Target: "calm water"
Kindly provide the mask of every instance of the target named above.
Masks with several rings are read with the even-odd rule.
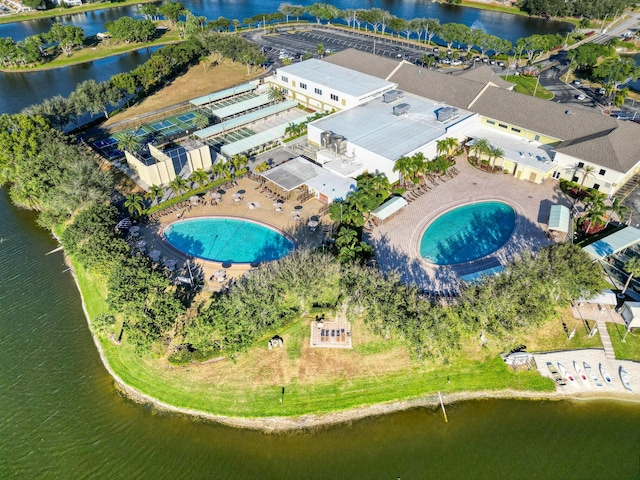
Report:
[[[283,235],[272,229],[254,222],[228,218],[201,218],[186,220],[174,223],[166,228],[163,233],[166,240],[176,248],[191,255],[213,261],[237,263],[268,262],[283,257],[294,249],[295,245]]]
[[[120,397],[102,366],[85,322],[77,290],[58,253],[44,256],[57,245],[46,232],[34,227],[34,216],[9,206],[4,192],[0,191],[0,352],[0,479],[174,479],[178,478],[253,479],[408,479],[425,478],[458,479],[542,478],[547,479],[631,479],[639,476],[640,408],[632,404],[597,402],[572,403],[564,402],[484,401],[448,406],[449,424],[444,423],[439,410],[423,409],[355,422],[313,433],[272,436],[232,429],[175,416],[160,414]]]
[[[485,256],[495,251],[504,245],[513,232],[515,225],[515,211],[507,204],[500,202],[481,202],[456,208],[438,217],[426,230],[421,240],[420,253],[424,258],[438,265],[449,265],[471,261]]]
[[[92,78],[98,81],[106,80],[116,73],[129,71],[147,59],[147,53],[125,55],[70,68],[58,69],[52,72],[14,73],[0,73],[0,113],[14,113],[27,106],[59,94],[66,96],[75,89],[77,83]],[[371,0],[364,5],[354,0],[341,0],[333,3],[340,8],[383,8],[402,18],[428,17],[439,18],[441,23],[456,22],[479,28],[489,33],[512,40],[535,33],[545,33],[566,32],[569,28],[568,23],[544,20],[424,1],[397,1]],[[0,37],[10,37],[20,41],[27,36],[48,31],[54,21],[82,27],[88,36],[104,30],[104,23],[124,15],[137,17],[137,5],[47,19],[0,25]],[[219,0],[184,0],[183,4],[194,13],[213,19],[223,16],[227,18],[242,20],[257,14],[277,11],[281,0],[241,0],[230,2]],[[313,1],[304,1],[303,5],[310,5]]]

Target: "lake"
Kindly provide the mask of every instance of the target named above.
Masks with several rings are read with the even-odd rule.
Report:
[[[439,409],[420,409],[359,421],[310,433],[271,435],[228,428],[180,416],[162,414],[121,397],[101,363],[85,321],[76,287],[59,253],[44,255],[58,246],[48,233],[34,225],[35,215],[10,206],[5,190],[0,192],[0,358],[0,478],[139,479],[207,478],[224,479],[393,479],[399,478],[492,479],[514,477],[552,479],[637,478],[640,443],[640,409],[637,405],[611,402],[472,401],[446,407],[450,423],[444,423]]]

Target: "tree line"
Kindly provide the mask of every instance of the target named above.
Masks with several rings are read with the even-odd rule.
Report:
[[[621,14],[636,3],[631,0],[576,0],[569,2],[562,0],[520,0],[518,4],[520,10],[530,15],[549,17],[551,16],[560,17],[571,17],[592,19],[595,18],[601,19],[607,16],[612,17],[616,13]]]

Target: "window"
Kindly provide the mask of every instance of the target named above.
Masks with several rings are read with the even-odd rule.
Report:
[[[346,99],[343,98],[341,102],[342,105],[345,106],[346,106]]]
[[[577,165],[578,168],[580,168],[584,167],[584,162],[579,162]]]
[[[288,81],[288,77],[284,76],[281,76],[281,80],[284,82],[288,83],[289,79]]]
[[[606,170],[604,169],[600,169],[599,174],[600,175],[602,176],[606,174]]]
[[[318,88],[314,88],[314,90],[315,94],[322,95],[322,90]]]
[[[303,89],[307,90],[305,89],[307,89],[307,85],[306,83],[302,83],[301,81],[300,86],[300,88]]]
[[[540,136],[539,135],[535,135],[534,139],[535,141],[539,141],[540,140]]]
[[[491,125],[495,125],[495,121],[491,120],[487,120],[486,123]]]
[[[336,101],[338,101],[339,100],[337,95],[333,94],[330,94],[330,96],[331,100]]]
[[[578,181],[578,177],[577,176],[573,176],[571,181],[573,182],[577,182]]]
[[[561,175],[562,174],[558,171],[554,171],[552,175],[553,178],[555,179],[559,179]]]
[[[594,184],[592,188],[596,190],[599,190],[600,186],[600,185],[596,183],[597,184]]]
[[[502,125],[501,123],[497,125],[502,128],[507,129],[508,127],[507,125],[503,124]]]
[[[284,95],[288,95],[289,94],[289,90],[285,88],[282,88],[281,90]]]
[[[511,129],[513,132],[520,133],[521,131],[522,130],[512,127]]]

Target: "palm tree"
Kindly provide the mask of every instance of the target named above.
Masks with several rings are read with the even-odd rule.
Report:
[[[598,194],[594,194],[585,199],[586,214],[585,212],[583,225],[589,225],[586,229],[586,233],[596,233],[596,228],[606,225],[604,218],[606,213],[606,207],[604,203],[604,195]]]
[[[610,209],[611,213],[616,215],[621,223],[625,218],[627,213],[629,212],[629,208],[622,204],[618,198],[615,198],[612,203]]]
[[[412,157],[403,156],[396,161],[393,167],[393,172],[398,172],[401,176],[402,180],[402,184],[406,186],[406,181],[408,180],[413,181],[416,172],[415,167],[415,163]]]
[[[284,94],[281,89],[275,86],[269,89],[268,98],[270,102],[276,103],[281,102],[284,98]]]
[[[191,175],[189,179],[190,181],[198,184],[201,189],[206,183],[207,185],[209,178],[209,177],[207,173],[201,168],[196,170],[191,174]]]
[[[438,174],[439,173],[444,174],[451,165],[450,161],[446,158],[443,156],[438,156],[431,162],[433,170]]]
[[[443,139],[436,142],[437,148],[437,155],[444,154],[447,158],[451,158],[458,147],[458,140],[452,137],[448,137]]]
[[[581,190],[583,187],[587,177],[589,176],[593,176],[593,172],[597,169],[594,166],[590,165],[584,165],[578,169],[583,172],[583,176],[582,180],[580,184]]]
[[[123,151],[127,151],[133,153],[140,149],[141,145],[141,142],[138,136],[135,135],[135,132],[131,131],[122,134],[118,136],[117,146],[118,150]]]
[[[631,281],[633,277],[636,277],[640,275],[640,257],[634,257],[627,261],[624,265],[624,269],[629,275],[629,276],[621,293],[625,294]]]
[[[187,187],[187,181],[182,178],[178,176],[168,184],[170,188],[176,196],[182,194],[182,191],[186,189]]]
[[[475,154],[479,161],[481,155],[487,154],[490,150],[491,146],[488,140],[484,138],[476,139],[471,149]]]
[[[503,159],[505,152],[500,148],[491,146],[489,152],[490,160],[493,159],[493,161],[491,164],[492,169],[495,168],[495,163],[499,157],[500,158]]]
[[[123,206],[131,215],[140,216],[144,209],[144,202],[143,197],[137,194],[130,194],[126,196]]]
[[[216,178],[223,178],[229,176],[229,164],[225,162],[217,162],[212,165],[212,172],[215,174]]]
[[[148,191],[145,195],[145,198],[150,200],[153,202],[155,201],[158,205],[160,198],[161,200],[164,194],[164,190],[163,188],[155,184],[150,186]]]
[[[269,168],[268,162],[264,161],[257,165],[256,165],[255,169],[254,169],[256,173],[261,173],[267,171]]]
[[[196,112],[192,120],[196,128],[201,129],[206,128],[210,123],[210,118],[205,114],[201,112]]]
[[[316,48],[317,53],[319,57],[320,57],[324,56],[325,52],[325,49],[323,44],[321,43],[319,43]]]

